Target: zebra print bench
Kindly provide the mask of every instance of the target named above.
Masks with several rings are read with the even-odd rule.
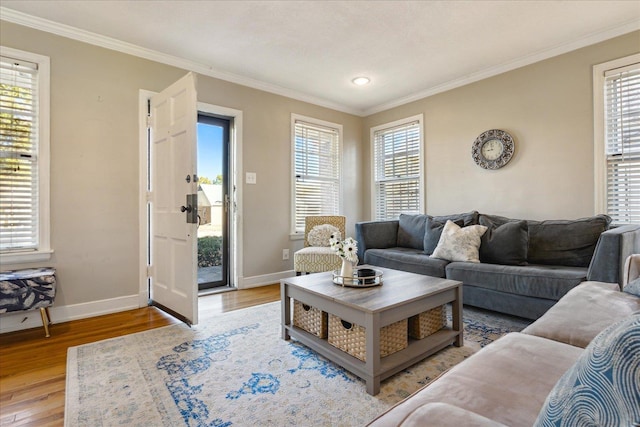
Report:
[[[39,309],[45,331],[45,336],[50,338],[49,327],[51,320],[48,308],[53,304],[55,298],[56,286],[55,269],[51,268],[38,268],[34,269],[26,269],[0,272],[0,314],[12,312],[34,310]]]

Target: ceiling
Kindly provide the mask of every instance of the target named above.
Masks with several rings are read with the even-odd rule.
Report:
[[[57,1],[0,0],[0,18],[185,68],[201,73],[358,115],[366,115],[608,39],[640,28],[640,0],[614,1],[525,1],[201,1],[135,1],[127,0]],[[361,87],[352,84],[352,78],[363,75],[369,77],[372,83]]]

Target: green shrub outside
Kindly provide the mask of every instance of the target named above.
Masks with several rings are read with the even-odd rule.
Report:
[[[204,237],[198,238],[198,267],[204,267],[217,266],[222,264],[222,236],[208,236]]]

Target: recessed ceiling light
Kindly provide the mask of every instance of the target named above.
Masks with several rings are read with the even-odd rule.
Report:
[[[357,77],[352,80],[352,82],[356,85],[360,86],[368,84],[370,81],[371,80],[367,77],[361,76],[362,77]]]

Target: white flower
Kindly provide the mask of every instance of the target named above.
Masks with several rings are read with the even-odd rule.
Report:
[[[358,263],[357,248],[357,241],[350,237],[341,242],[338,238],[330,238],[330,245],[334,252],[335,251],[337,255],[346,260],[353,263]]]
[[[357,242],[352,238],[347,238],[343,243],[343,247],[344,257],[347,261],[354,262],[354,263],[358,261],[357,250]]]

